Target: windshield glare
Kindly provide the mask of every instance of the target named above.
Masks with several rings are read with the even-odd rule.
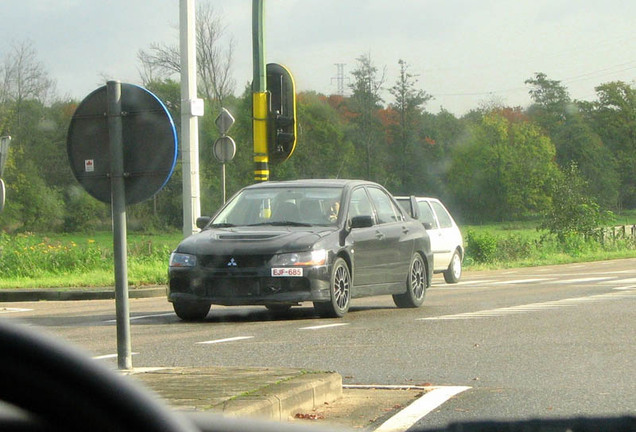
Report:
[[[284,223],[300,223],[314,225],[335,225],[337,220],[342,189],[337,187],[307,187],[277,188],[270,188],[246,189],[236,196],[212,221],[212,225],[222,225],[226,224],[236,226]]]

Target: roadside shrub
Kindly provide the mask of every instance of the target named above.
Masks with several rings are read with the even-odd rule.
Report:
[[[552,198],[551,203],[544,212],[543,221],[538,229],[547,231],[556,236],[566,249],[572,248],[572,242],[579,242],[580,235],[591,237],[600,226],[610,224],[614,218],[613,212],[602,211],[600,207],[588,193],[588,183],[580,176],[578,166],[572,162],[568,167],[564,168],[562,175],[556,176],[551,184],[551,192]]]
[[[486,232],[480,233],[470,230],[466,234],[466,256],[478,263],[485,263],[494,262],[497,250],[497,238],[491,234]]]
[[[497,260],[501,261],[522,260],[531,257],[533,252],[536,248],[536,242],[532,240],[525,238],[520,235],[511,235],[497,239]]]
[[[86,271],[104,267],[107,263],[104,251],[89,240],[86,244],[78,244],[71,240],[63,241],[37,236],[29,232],[17,234],[12,236],[5,233],[0,233],[0,277],[36,277],[46,274],[65,274],[75,271]]]
[[[102,228],[108,229],[108,224],[104,222],[110,222],[109,205],[100,202],[78,187],[74,187],[68,189],[67,196],[67,207],[74,210],[70,212],[66,212],[64,219],[64,231],[68,233],[79,232],[86,232],[98,230]]]

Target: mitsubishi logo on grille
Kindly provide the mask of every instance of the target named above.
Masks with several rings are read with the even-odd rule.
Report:
[[[231,259],[227,264],[228,267],[234,267],[238,266],[238,265],[234,258],[231,258]]]

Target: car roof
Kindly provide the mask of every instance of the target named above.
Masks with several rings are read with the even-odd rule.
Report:
[[[246,189],[251,189],[273,187],[337,187],[341,188],[348,187],[350,188],[359,185],[369,185],[380,186],[373,182],[363,180],[341,179],[298,179],[300,180],[278,181],[271,181],[254,184],[246,187]]]

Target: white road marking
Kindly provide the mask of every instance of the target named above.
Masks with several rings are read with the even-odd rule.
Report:
[[[469,281],[461,281],[455,284],[439,283],[433,283],[432,288],[436,290],[440,290],[441,289],[445,290],[476,289],[480,289],[487,288],[482,285],[492,283],[498,280],[471,280]]]
[[[158,317],[169,316],[175,316],[174,312],[170,312],[168,313],[157,314],[138,316],[130,317],[130,321],[138,320],[142,319]],[[112,320],[103,321],[106,323],[115,323],[117,319]]]
[[[92,357],[92,359],[97,360],[109,359],[118,357],[118,354],[106,354],[108,355],[104,355]],[[136,355],[140,353],[134,352],[132,352],[131,355]]]
[[[464,386],[445,386],[443,387],[435,387],[433,391],[428,392],[379,426],[374,432],[400,432],[405,431],[411,427],[422,418],[454,396],[471,388]]]
[[[629,278],[627,279],[622,279],[606,281],[602,282],[604,284],[613,284],[617,283],[626,284],[631,284],[636,283],[636,278]]]
[[[0,308],[0,313],[9,313],[26,312],[31,311],[34,309],[20,308]]]
[[[566,280],[561,280],[553,282],[555,284],[568,284],[573,283],[588,282],[592,282],[605,281],[618,279],[615,277],[589,277],[587,278],[572,279]]]
[[[469,285],[476,284],[482,284],[495,282],[498,280],[489,279],[485,279],[487,280],[477,280],[461,281],[455,284],[451,284],[451,285],[456,286],[460,285],[464,285],[471,284]]]
[[[317,330],[321,329],[330,328],[349,325],[349,323],[339,323],[335,324],[331,324],[314,326],[299,328],[299,330]]]
[[[627,274],[633,274],[635,270],[626,270],[616,271],[599,271],[585,272],[590,276],[610,275]],[[580,276],[582,272],[575,272],[573,273],[558,273],[552,274],[549,276],[559,277],[563,278],[573,276]]]
[[[169,367],[136,367],[131,370],[119,370],[122,374],[127,375],[132,375],[145,373],[157,371],[173,369]]]
[[[575,298],[570,298],[553,301],[515,306],[463,313],[433,317],[420,318],[416,319],[429,321],[434,320],[460,320],[489,317],[498,317],[529,312],[568,307],[587,302],[595,302],[607,300],[615,300],[636,298],[636,290],[622,290],[609,293]]]
[[[498,285],[503,284],[523,284],[534,283],[554,280],[550,278],[533,278],[531,279],[524,279],[507,281],[495,282],[494,284]]]
[[[636,288],[636,285],[632,285],[630,286],[626,286],[616,287],[612,289],[614,290],[631,290]]]
[[[197,344],[212,344],[230,342],[244,340],[254,338],[254,336],[241,336],[237,337],[229,338],[199,342],[195,343]]]

